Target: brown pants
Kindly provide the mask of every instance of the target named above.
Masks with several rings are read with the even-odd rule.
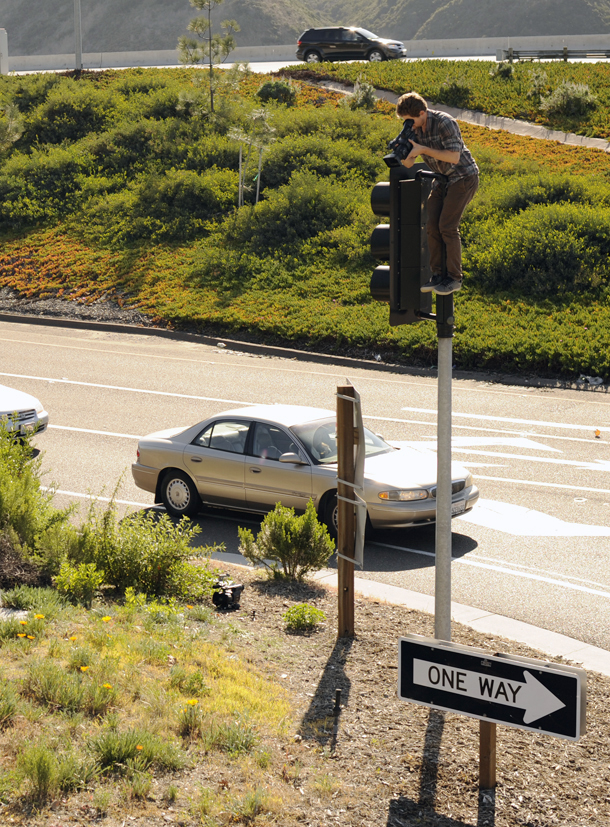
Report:
[[[458,280],[462,278],[461,242],[459,226],[464,210],[476,193],[479,183],[479,175],[475,174],[451,183],[446,187],[439,182],[433,187],[429,197],[427,207],[428,211],[427,232],[430,257],[430,268],[433,274],[442,274],[442,249],[444,241],[446,249],[446,269],[449,276]]]

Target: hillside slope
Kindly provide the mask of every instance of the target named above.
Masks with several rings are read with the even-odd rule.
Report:
[[[175,48],[180,35],[186,34],[186,25],[198,12],[185,0],[121,0],[81,0],[83,52],[113,51],[163,50]],[[74,52],[74,27],[73,4],[64,0],[47,0],[43,3],[32,4],[24,0],[3,0],[0,12],[0,27],[7,29],[9,41],[9,55],[59,54]],[[214,10],[215,31],[220,31],[220,21],[227,19],[236,19],[242,29],[236,40],[240,46],[283,44],[294,42],[306,27],[327,23],[327,16],[309,9],[307,0],[226,0],[220,7]]]
[[[358,25],[368,28],[383,36],[393,36],[404,40],[529,35],[586,34],[610,32],[610,0],[445,0],[226,0],[214,13],[217,31],[221,19],[236,19],[242,28],[236,39],[240,46],[272,45],[293,43],[306,27],[325,24]],[[185,33],[188,21],[197,14],[186,0],[82,0],[83,51],[87,52],[174,49],[179,36]],[[9,33],[9,53],[13,55],[70,53],[74,51],[73,4],[64,0],[49,0],[33,4],[25,0],[3,0],[0,12],[0,25]]]

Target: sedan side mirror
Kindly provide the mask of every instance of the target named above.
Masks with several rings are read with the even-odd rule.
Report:
[[[305,465],[307,464],[300,456],[293,452],[288,452],[280,455],[279,461],[283,463],[290,463],[298,465]]]

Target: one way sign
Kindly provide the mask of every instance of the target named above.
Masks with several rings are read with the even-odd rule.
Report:
[[[577,741],[585,730],[586,690],[586,672],[578,668],[497,653],[492,656],[481,650],[409,634],[399,641],[398,695],[402,699],[431,707],[455,712],[479,719]]]

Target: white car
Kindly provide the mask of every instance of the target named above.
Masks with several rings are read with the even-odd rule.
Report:
[[[23,436],[29,433],[40,433],[47,428],[49,417],[42,404],[38,399],[28,393],[0,385],[0,427]]]

